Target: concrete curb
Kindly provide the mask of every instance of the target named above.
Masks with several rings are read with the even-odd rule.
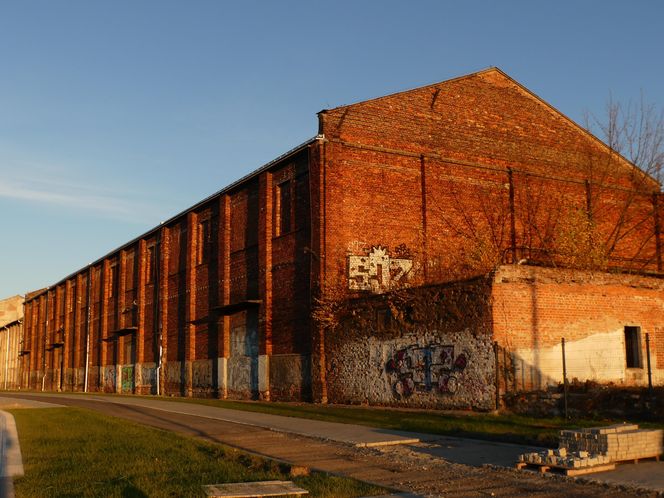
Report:
[[[14,498],[13,476],[24,476],[24,471],[21,453],[16,426],[14,418],[10,413],[0,410],[0,496],[10,498]]]

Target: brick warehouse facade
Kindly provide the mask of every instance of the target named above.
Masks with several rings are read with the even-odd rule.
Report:
[[[348,401],[431,406],[488,406],[494,393],[496,364],[489,348],[497,340],[513,360],[513,371],[539,385],[557,377],[557,365],[545,360],[560,336],[579,342],[604,333],[620,356],[622,368],[594,369],[597,359],[579,360],[580,376],[627,383],[643,383],[644,333],[649,334],[657,383],[664,372],[664,297],[659,277],[662,267],[659,219],[662,214],[658,184],[499,70],[491,69],[452,80],[319,113],[319,135],[47,289],[26,297],[21,371],[24,388],[284,400]],[[412,314],[419,297],[408,296],[407,289],[438,289],[429,301],[436,313]],[[347,312],[358,302],[376,303],[376,307],[360,306],[351,321]],[[628,303],[618,311],[611,303],[614,298]],[[372,295],[386,296],[381,305]],[[579,304],[590,293],[596,297]]]

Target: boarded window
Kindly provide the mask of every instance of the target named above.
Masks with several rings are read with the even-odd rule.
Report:
[[[626,366],[628,368],[642,368],[641,348],[640,337],[640,327],[632,326],[627,326],[624,328],[625,340]]]

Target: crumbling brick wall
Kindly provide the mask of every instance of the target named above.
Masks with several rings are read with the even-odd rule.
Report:
[[[510,391],[541,388],[563,382],[562,338],[565,338],[567,380],[593,381],[603,383],[612,382],[621,385],[648,385],[647,366],[646,333],[649,339],[653,384],[664,383],[664,371],[659,360],[664,344],[660,336],[664,323],[664,279],[646,276],[515,265],[499,267],[494,274],[492,299],[494,339],[511,355],[511,376],[502,388]],[[626,341],[630,340],[627,328],[631,328],[635,342],[637,365],[629,365]]]
[[[326,371],[328,401],[333,402],[435,408],[456,408],[488,410],[495,406],[494,373],[494,353],[490,327],[489,295],[490,288],[485,278],[453,284],[395,291],[377,297],[360,299],[343,304],[337,311],[338,325],[326,331],[325,352],[328,359]]]

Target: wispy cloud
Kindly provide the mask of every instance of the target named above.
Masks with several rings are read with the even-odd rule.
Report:
[[[137,224],[155,223],[158,218],[158,207],[137,198],[133,191],[130,196],[119,188],[115,189],[105,186],[100,187],[93,184],[87,184],[77,181],[69,181],[63,178],[55,178],[49,175],[41,177],[35,170],[28,175],[24,170],[20,175],[15,173],[11,176],[3,175],[0,179],[0,198],[13,199],[24,202],[65,208],[83,211],[86,215],[100,216]]]

